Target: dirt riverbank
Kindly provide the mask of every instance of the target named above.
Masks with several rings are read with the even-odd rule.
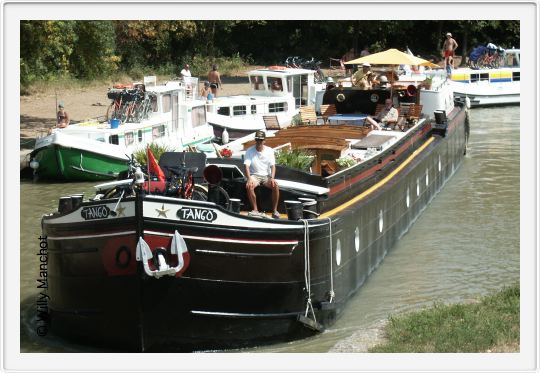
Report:
[[[78,88],[68,87],[58,88],[46,87],[29,95],[20,97],[20,125],[21,149],[33,148],[33,141],[40,132],[45,132],[55,125],[56,107],[58,102],[63,102],[72,121],[80,121],[105,115],[110,101],[107,97],[107,90],[111,87],[111,83],[95,83],[90,86]],[[223,79],[222,95],[230,95],[245,94],[249,92],[249,85],[246,81],[246,77],[228,77]]]

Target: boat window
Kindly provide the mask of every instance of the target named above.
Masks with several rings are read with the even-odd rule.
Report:
[[[217,111],[218,114],[221,115],[230,116],[230,108],[228,107],[219,107]]]
[[[287,78],[287,92],[292,92],[293,82],[293,78],[294,77],[290,76],[288,77]]]
[[[470,80],[471,82],[484,81],[488,81],[489,79],[489,73],[478,73],[474,74],[470,74]]]
[[[307,105],[308,91],[308,84],[307,86],[308,79],[308,75],[296,75],[291,78],[293,78],[291,86],[292,91],[295,98],[295,104],[297,108],[303,105]]]
[[[205,107],[206,106],[202,105],[201,106],[193,107],[191,112],[192,120],[192,126],[193,128],[201,126],[205,124],[206,124],[206,112]]]
[[[155,139],[165,136],[165,125],[160,125],[152,127],[152,138]]]
[[[269,103],[269,111],[270,113],[281,112],[287,111],[287,103],[285,102],[281,102],[277,103]]]
[[[273,92],[282,92],[283,90],[283,83],[281,78],[267,77],[268,90],[270,90]]]
[[[251,105],[251,114],[256,114],[257,112],[257,106],[255,105]]]
[[[262,76],[251,76],[250,79],[252,91],[259,91],[264,90],[264,87],[263,80]]]
[[[151,96],[150,97],[151,103],[151,107],[153,112],[157,112],[158,110],[157,100],[157,96],[153,95]]]
[[[246,115],[246,106],[244,105],[240,105],[242,106],[233,106],[233,116],[242,115]]]
[[[128,146],[134,143],[134,136],[133,132],[127,132],[124,134],[125,140],[125,145]]]
[[[164,94],[162,97],[163,113],[167,113],[171,111],[171,94]]]
[[[119,143],[119,139],[118,135],[110,135],[109,138],[109,143],[112,144],[118,145]]]
[[[143,138],[143,132],[142,130],[138,130],[138,142],[142,142]]]
[[[520,81],[520,72],[518,71],[514,71],[516,72],[512,72],[512,80],[515,81]]]

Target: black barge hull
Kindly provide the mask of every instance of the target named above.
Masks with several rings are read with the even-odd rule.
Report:
[[[349,172],[328,180],[329,193],[321,201],[321,217],[305,221],[259,219],[236,214],[210,203],[151,196],[123,199],[121,214],[88,221],[82,209],[112,210],[118,200],[86,202],[72,212],[46,216],[43,220],[43,233],[49,237],[49,288],[52,328],[57,334],[93,343],[105,344],[119,350],[134,351],[153,351],[219,349],[288,340],[312,334],[331,324],[339,316],[348,300],[359,288],[396,242],[410,227],[459,166],[464,156],[467,138],[464,108],[456,107],[448,117],[448,124],[442,131],[433,131],[430,123],[420,128],[364,169]],[[177,275],[152,278],[144,273],[136,251],[138,237],[142,236],[152,249],[163,248],[171,261],[172,238],[176,232],[181,234],[187,246],[187,252],[182,254],[185,265]],[[185,210],[194,213],[197,209],[207,211],[194,218],[186,218]]]

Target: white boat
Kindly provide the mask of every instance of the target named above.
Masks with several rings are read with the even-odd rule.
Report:
[[[497,68],[460,68],[453,70],[450,77],[454,91],[456,100],[463,102],[468,98],[471,106],[503,105],[520,103],[520,49],[509,49],[505,51],[504,66]]]
[[[324,91],[325,84],[315,83],[314,75],[315,71],[311,70],[295,68],[289,68],[282,66],[270,66],[266,68],[258,69],[247,72],[248,77],[251,87],[250,93],[246,95],[240,95],[217,97],[208,103],[207,119],[214,129],[214,134],[217,139],[227,143],[225,137],[232,140],[265,128],[263,116],[276,116],[280,127],[284,128],[290,125],[293,116],[297,114],[300,106],[310,105],[315,106],[317,99],[322,100],[322,95],[316,93]],[[222,134],[225,129],[228,135]]]
[[[110,90],[108,95],[113,101],[108,113],[109,117],[114,118],[107,121],[92,120],[69,125],[65,128],[55,129],[52,133],[37,139],[35,147],[31,154],[31,166],[39,177],[74,181],[85,180],[103,180],[116,178],[120,172],[127,170],[127,156],[151,143],[157,143],[168,147],[172,150],[180,150],[212,139],[212,129],[206,119],[206,102],[195,98],[197,83],[196,77],[189,82],[171,81],[157,86],[155,77],[145,77],[144,84],[135,84],[136,88],[125,89],[121,88]],[[137,101],[141,107],[129,109],[129,105]],[[124,118],[127,122],[121,123],[117,118]],[[130,100],[130,95],[138,98]]]

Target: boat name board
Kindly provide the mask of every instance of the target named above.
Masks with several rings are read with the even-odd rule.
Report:
[[[105,205],[94,205],[96,206],[83,207],[85,208],[81,209],[81,214],[82,218],[86,220],[103,219],[108,217],[111,211],[109,207]]]
[[[176,212],[177,217],[182,220],[195,221],[208,222],[212,222],[217,219],[217,213],[214,211],[209,209],[193,207],[183,206]]]

